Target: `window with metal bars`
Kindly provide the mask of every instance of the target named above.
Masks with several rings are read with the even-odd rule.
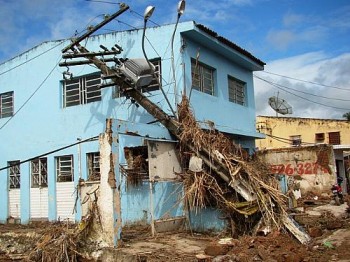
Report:
[[[10,166],[8,170],[9,170],[9,176],[10,188],[14,189],[16,188],[20,188],[20,161],[18,160],[14,160],[16,161],[10,161],[8,162],[8,166]]]
[[[56,168],[57,182],[72,182],[73,180],[74,169],[73,164],[73,155],[64,155],[66,156],[62,156],[56,157]]]
[[[13,97],[14,92],[12,91],[10,92],[8,92],[0,94],[0,118],[4,118],[13,116],[14,107],[13,106]]]
[[[329,140],[329,144],[336,145],[337,145],[341,144],[340,139],[340,132],[329,132],[328,135]]]
[[[246,104],[245,99],[246,101],[246,83],[230,76],[228,76],[228,87],[229,101],[235,103],[242,105],[244,105]]]
[[[46,187],[48,186],[47,177],[47,158],[38,158],[31,161],[31,186],[32,188],[41,187]]]
[[[192,87],[194,89],[202,92],[207,94],[214,95],[214,69],[213,69],[208,66],[198,62],[197,60],[192,59],[191,62]]]
[[[159,83],[160,85],[162,81],[160,80],[162,79],[161,74],[161,58],[157,58],[155,59],[151,59],[150,61],[155,67],[155,76],[153,76],[153,79],[149,85],[141,89],[142,92],[149,92],[159,90]],[[122,92],[120,92],[119,86],[115,86],[113,92],[113,98],[119,98],[124,96]]]
[[[63,85],[63,107],[67,107],[84,104],[102,100],[101,99],[101,91],[100,87],[101,81],[101,72],[92,74],[67,80],[64,80]]]
[[[88,180],[94,181],[99,180],[100,180],[100,153],[98,152],[94,152],[92,153],[87,153],[88,174]]]

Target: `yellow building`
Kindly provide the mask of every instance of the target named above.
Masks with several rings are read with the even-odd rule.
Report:
[[[305,118],[285,117],[258,116],[256,122],[257,131],[267,136],[263,139],[256,140],[256,147],[260,150],[272,150],[278,148],[313,146],[311,145],[327,144],[332,145],[334,153],[335,179],[340,177],[345,181],[342,185],[344,192],[350,192],[350,182],[349,177],[346,173],[344,161],[344,155],[348,154],[350,150],[350,122],[346,120],[324,119]]]
[[[322,119],[305,118],[283,117],[262,116],[258,116],[256,122],[257,131],[266,135],[266,139],[260,139],[256,140],[256,145],[259,149],[276,148],[304,145],[309,145],[325,143],[325,144],[340,145],[336,147],[346,146],[350,146],[350,122],[346,120]]]

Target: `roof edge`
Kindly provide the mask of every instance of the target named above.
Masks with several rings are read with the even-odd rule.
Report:
[[[194,22],[195,27],[209,35],[215,38],[221,43],[235,50],[249,58],[253,60],[254,62],[263,67],[267,64],[253,55],[248,51],[239,46],[226,38],[217,34],[217,33],[205,26],[201,24],[196,24],[198,23]]]

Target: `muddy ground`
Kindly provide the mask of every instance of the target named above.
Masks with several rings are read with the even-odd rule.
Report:
[[[78,261],[214,261],[284,261],[288,262],[307,261],[350,261],[350,221],[347,204],[337,206],[329,203],[329,199],[311,199],[299,200],[298,208],[291,211],[291,214],[295,219],[312,237],[312,241],[306,245],[300,244],[293,236],[282,230],[275,230],[265,235],[253,236],[243,236],[237,239],[232,239],[223,234],[218,235],[183,232],[161,233],[152,238],[149,228],[141,227],[124,228],[123,233],[123,239],[119,248],[107,248],[99,243],[87,241],[83,243],[75,243]],[[13,224],[0,225],[0,261],[25,261],[31,258],[34,262],[36,257],[33,253],[38,252],[38,244],[43,242],[44,235],[54,228],[66,227],[67,231],[73,230],[73,226],[55,223],[38,222],[25,226]]]

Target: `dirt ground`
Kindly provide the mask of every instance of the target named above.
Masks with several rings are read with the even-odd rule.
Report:
[[[273,231],[266,235],[252,236],[243,236],[237,239],[232,239],[224,235],[215,235],[183,232],[161,233],[152,238],[149,228],[136,227],[123,229],[123,240],[119,248],[105,248],[98,243],[86,242],[77,246],[79,254],[77,261],[211,261],[215,262],[224,261],[284,261],[288,262],[309,261],[350,261],[350,221],[347,204],[336,206],[329,203],[329,199],[307,200],[299,200],[298,208],[290,212],[295,219],[309,234],[312,238],[311,242],[306,245],[300,244],[293,236],[282,230],[278,231]],[[13,224],[0,225],[0,261],[28,261],[30,254],[37,250],[38,244],[46,233],[54,227],[67,227],[66,230],[72,230],[72,226],[55,223],[51,224],[44,222],[40,222],[25,226]],[[31,255],[32,261],[36,258]]]

